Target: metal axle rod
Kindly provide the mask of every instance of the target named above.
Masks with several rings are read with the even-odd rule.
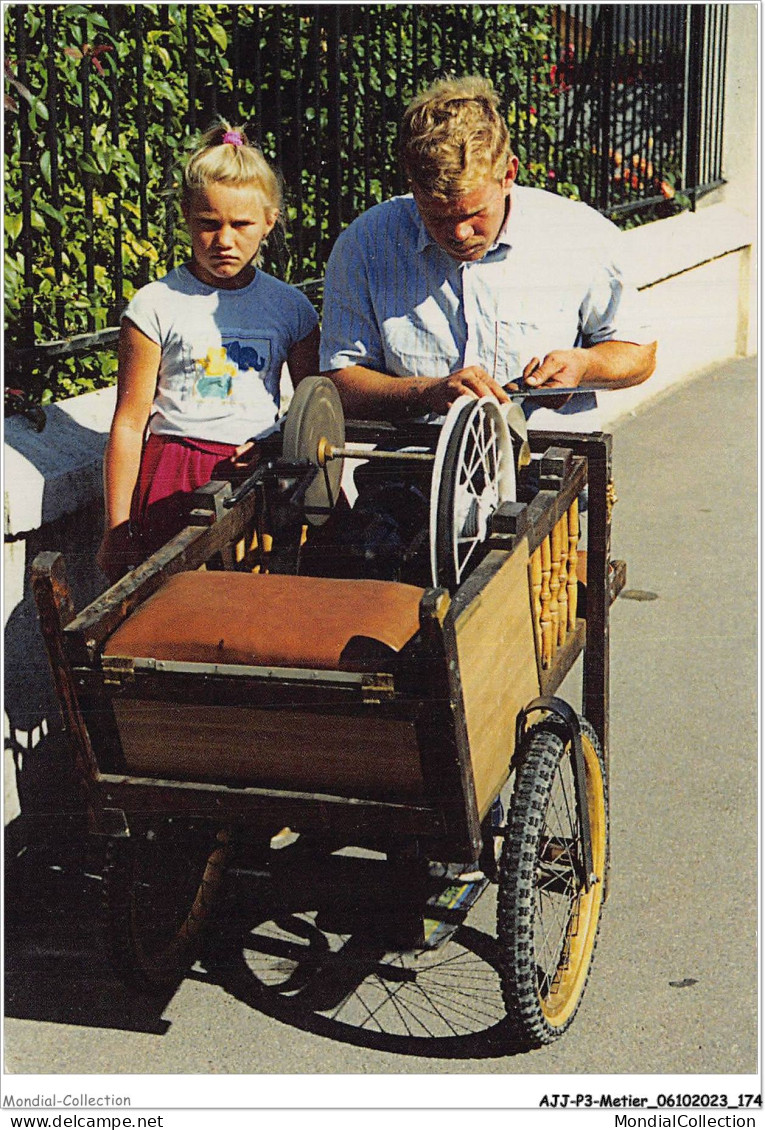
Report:
[[[338,458],[351,458],[405,461],[434,462],[435,454],[429,452],[370,450],[361,445],[354,445],[334,446],[323,437],[319,441],[317,451],[317,459],[320,466],[324,466],[326,462]]]

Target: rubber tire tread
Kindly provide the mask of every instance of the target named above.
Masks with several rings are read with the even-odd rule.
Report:
[[[573,1011],[565,1023],[552,1027],[544,1016],[539,1002],[533,940],[535,876],[529,866],[530,860],[536,860],[538,839],[544,827],[550,792],[557,767],[571,739],[566,726],[551,716],[528,730],[518,754],[518,765],[500,863],[497,905],[497,930],[500,952],[500,971],[503,996],[508,1017],[519,1045],[528,1048],[539,1047],[557,1040],[572,1024],[587,987],[600,928],[603,904],[601,899],[596,927],[588,959],[588,968]],[[582,731],[592,744],[600,765],[605,811],[605,861],[600,881],[604,886],[609,864],[609,804],[607,775],[600,743],[591,725],[580,717]]]
[[[183,916],[177,930],[168,937],[166,943],[156,955],[149,955],[145,951],[134,911],[136,883],[144,880],[139,853],[146,850],[146,839],[140,836],[108,837],[103,870],[103,918],[110,956],[116,972],[125,982],[138,989],[150,992],[161,992],[180,983],[198,956],[209,921],[221,891],[230,849],[227,830],[217,830],[217,835],[201,828],[196,834],[208,837],[211,848],[204,858],[191,903],[179,908]]]

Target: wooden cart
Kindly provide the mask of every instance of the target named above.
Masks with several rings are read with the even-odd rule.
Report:
[[[319,377],[301,385],[283,431],[244,487],[213,482],[196,494],[187,528],[76,616],[60,554],[42,554],[33,565],[34,591],[66,727],[95,833],[107,837],[105,890],[112,941],[123,973],[151,987],[171,985],[193,962],[235,844],[264,844],[283,825],[318,843],[364,845],[387,852],[399,879],[386,935],[405,950],[431,944],[422,923],[433,914],[433,861],[476,861],[498,885],[498,949],[503,998],[518,1037],[530,1046],[555,1039],[571,1024],[587,982],[605,892],[608,862],[608,609],[624,579],[622,567],[610,562],[610,436],[539,433],[515,437],[494,402],[462,401],[444,425],[348,423],[347,433],[333,386]],[[363,453],[398,474],[431,477],[430,583],[303,574],[305,527],[318,539],[339,491],[341,457]],[[583,654],[582,715],[554,695],[565,675]],[[578,501],[586,487],[590,498],[586,554],[579,545]],[[496,800],[513,778],[507,820],[499,820]],[[478,878],[461,884],[461,897],[486,885]]]

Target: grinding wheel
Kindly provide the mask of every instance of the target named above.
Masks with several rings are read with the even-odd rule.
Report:
[[[321,467],[318,454],[320,441],[324,439],[334,446],[343,447],[345,440],[344,414],[339,394],[333,382],[326,377],[312,376],[303,379],[297,387],[287,412],[283,437],[283,457],[290,462],[308,462],[318,467],[319,471],[305,493],[305,516],[308,523],[315,526],[323,525],[327,521],[339,495],[344,462],[342,458],[333,459]]]

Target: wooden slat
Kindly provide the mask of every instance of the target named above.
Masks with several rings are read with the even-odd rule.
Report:
[[[545,670],[540,670],[540,687],[542,696],[555,694],[571,668],[582,652],[586,641],[586,625],[584,620],[580,618],[572,631],[568,632],[565,642],[557,649],[551,666]]]
[[[74,618],[74,609],[63,556],[56,552],[45,552],[35,558],[31,571],[31,582],[54,684],[61,710],[64,729],[69,741],[78,777],[86,788],[98,772],[96,758],[82,712],[72,671],[63,646],[63,628]]]
[[[550,580],[551,576],[551,552],[550,537],[546,536],[541,545],[542,581],[540,599],[541,603],[540,624],[540,631],[542,643],[542,668],[549,668],[553,652],[552,627],[551,596]]]
[[[260,821],[274,827],[288,825],[300,831],[343,832],[356,837],[353,842],[361,844],[381,835],[439,835],[443,833],[443,819],[435,809],[426,805],[405,805],[362,798],[352,798],[294,790],[279,790],[152,779],[118,775],[102,775],[98,782],[101,809],[122,809],[127,815],[148,818],[154,815],[187,815],[233,821]]]
[[[578,586],[577,570],[579,527],[579,514],[578,499],[574,499],[568,512],[568,595],[567,614],[567,626],[569,631],[573,630],[576,624],[577,616]]]
[[[541,489],[528,500],[526,515],[527,522],[525,532],[528,538],[529,548],[532,552],[552,530],[554,526],[568,510],[572,502],[578,496],[588,480],[587,460],[577,455],[572,461],[571,472],[559,490]]]
[[[527,570],[529,549],[524,538],[512,555],[492,553],[481,566],[491,568],[491,557],[504,558],[503,563],[455,621],[455,634],[462,684],[462,691],[478,811],[482,818],[507,776],[514,746],[515,722],[519,710],[540,693],[539,687]]]
[[[541,618],[542,607],[541,602],[542,576],[542,549],[539,545],[531,555],[529,566],[529,580],[531,593],[532,609],[538,659],[541,664],[542,645]]]
[[[347,715],[326,715],[294,710],[261,710],[240,706],[196,705],[115,697],[113,704],[128,771],[137,775],[205,781],[229,781],[277,789],[292,788],[400,800],[422,799],[424,787],[415,728],[412,722]]]
[[[558,622],[557,647],[563,646],[568,629],[568,558],[569,554],[568,533],[568,515],[566,514],[560,520],[558,524],[558,536],[560,543],[560,553],[558,601]]]

